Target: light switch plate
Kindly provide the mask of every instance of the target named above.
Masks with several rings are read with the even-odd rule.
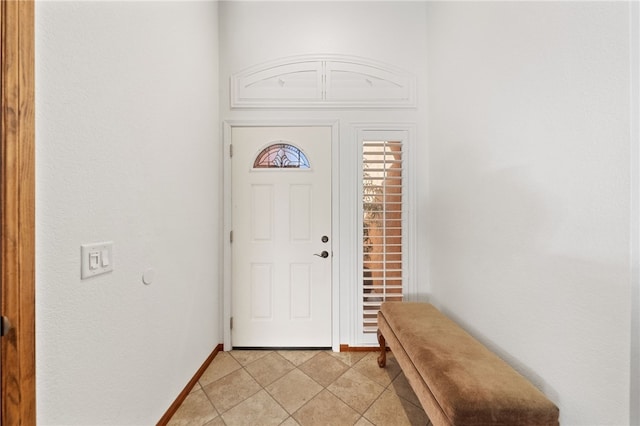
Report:
[[[103,243],[83,244],[81,246],[81,278],[83,279],[113,271],[113,242],[101,242]]]

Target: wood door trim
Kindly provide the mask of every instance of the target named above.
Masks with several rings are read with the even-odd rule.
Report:
[[[34,106],[35,102],[34,75],[34,0],[11,1],[3,0],[0,4],[0,91],[0,119],[1,123],[0,162],[0,248],[1,304],[2,314],[9,318],[13,326],[8,335],[2,338],[1,351],[2,373],[1,377],[2,401],[1,420],[4,425],[36,425],[35,380],[35,132]]]

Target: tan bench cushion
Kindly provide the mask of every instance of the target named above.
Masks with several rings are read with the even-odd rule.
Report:
[[[430,304],[402,302],[384,302],[380,312],[390,327],[443,411],[453,425],[558,425],[559,409],[524,377]]]

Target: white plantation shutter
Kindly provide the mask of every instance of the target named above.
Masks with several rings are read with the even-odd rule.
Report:
[[[404,196],[403,171],[403,145],[401,141],[363,141],[362,155],[362,251],[363,255],[362,272],[362,297],[363,329],[364,333],[375,333],[377,329],[377,313],[383,301],[401,301],[403,297],[404,264],[403,259],[403,200]]]

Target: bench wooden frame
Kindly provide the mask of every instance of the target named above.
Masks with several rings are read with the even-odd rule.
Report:
[[[387,344],[434,426],[527,425],[559,425],[559,409],[526,379],[430,304],[402,302],[384,302],[378,315],[378,339],[380,346],[380,354],[377,360],[380,368],[385,367],[387,360]],[[456,360],[456,352],[465,353]]]

